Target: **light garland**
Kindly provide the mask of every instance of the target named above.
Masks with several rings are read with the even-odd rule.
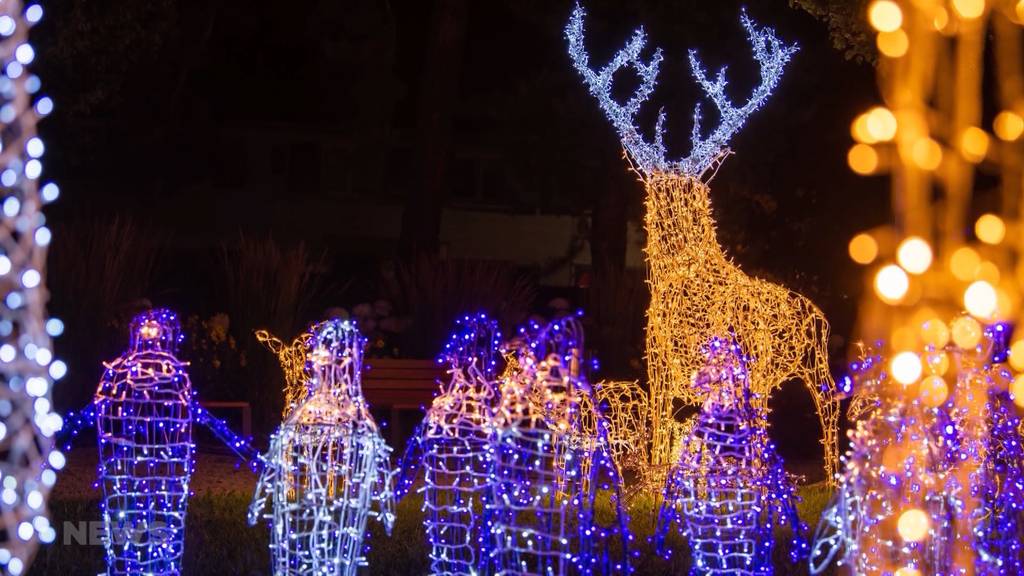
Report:
[[[691,156],[677,162],[667,162],[662,137],[663,113],[659,117],[653,144],[645,143],[633,119],[653,90],[662,54],[658,50],[646,64],[640,57],[646,38],[641,28],[601,71],[592,71],[584,45],[583,9],[577,5],[566,29],[572,61],[620,136],[623,145],[645,183],[647,247],[651,301],[647,316],[647,354],[649,393],[623,382],[604,387],[610,401],[615,397],[646,398],[650,406],[646,415],[651,443],[648,464],[635,469],[650,489],[662,485],[669,466],[675,461],[674,447],[680,443],[673,415],[673,400],[699,405],[702,395],[688,385],[692,374],[701,369],[705,360],[701,348],[709,335],[733,333],[749,361],[750,385],[759,402],[766,405],[769,394],[787,380],[800,379],[813,396],[822,426],[826,477],[831,479],[838,463],[838,402],[828,366],[828,324],[823,314],[810,300],[783,287],[745,275],[726,255],[717,240],[710,202],[710,189],[702,179],[728,152],[726,144],[753,112],[765,103],[796,47],[782,43],[769,28],[758,28],[744,13],[741,18],[761,70],[761,81],[743,107],[735,107],[724,93],[726,82],[724,69],[709,81],[693,50],[689,58],[695,79],[720,111],[721,123],[706,140],[700,137],[699,107],[695,118]],[[623,406],[609,403],[614,446],[637,445],[636,430],[620,427],[635,422],[635,401]],[[624,106],[611,98],[614,75],[623,67],[632,67],[640,77],[640,86]],[[629,460],[636,462],[646,455],[634,454]]]
[[[269,497],[273,500],[273,512],[264,516],[270,520],[273,571],[276,575],[327,574],[354,576],[360,567],[366,565],[366,525],[370,517],[378,517],[389,534],[395,520],[391,470],[389,460],[391,450],[384,441],[371,415],[361,387],[362,354],[365,342],[352,322],[330,319],[316,326],[308,357],[311,394],[295,408],[273,437],[248,515],[250,526],[257,523]]]
[[[501,380],[501,399],[495,419],[493,480],[488,522],[494,538],[493,567],[499,576],[564,576],[568,574],[618,574],[630,572],[630,562],[628,520],[621,506],[620,477],[607,449],[607,426],[588,399],[590,391],[582,372],[582,329],[574,317],[565,317],[546,326],[522,330],[515,348],[515,358]],[[616,515],[612,525],[601,525],[595,517],[595,504],[601,493],[610,496]]]
[[[36,130],[37,121],[52,112],[53,100],[40,94],[41,81],[27,69],[35,60],[35,50],[29,42],[29,29],[43,17],[42,7],[34,2],[25,7],[20,0],[9,0],[0,5],[0,124],[3,133],[0,149],[0,182],[2,186],[0,248],[0,291],[4,296],[0,308],[0,371],[4,380],[0,390],[0,515],[0,572],[15,575],[25,572],[40,542],[51,543],[57,536],[46,515],[46,500],[66,459],[54,446],[54,435],[62,426],[62,418],[52,410],[51,397],[52,384],[66,373],[66,364],[54,356],[51,338],[60,335],[64,325],[56,318],[47,318],[45,306],[48,298],[45,282],[46,250],[52,236],[40,207],[58,197],[60,189],[53,183],[40,185],[45,147]]]
[[[430,550],[430,574],[441,576],[473,576],[487,572],[482,569],[489,562],[490,534],[485,528],[483,515],[491,489],[490,474],[492,466],[491,436],[493,432],[493,413],[497,398],[497,359],[501,342],[501,334],[495,321],[482,314],[460,318],[439,360],[446,367],[450,379],[432,403],[423,422],[410,442],[401,467],[402,475],[399,485],[399,497],[409,491],[420,469],[424,469],[424,485],[418,490],[424,494],[425,527]]]
[[[773,573],[772,554],[775,528],[786,525],[794,535],[790,543],[790,555],[793,563],[805,556],[808,548],[804,535],[806,528],[797,516],[794,489],[764,428],[764,417],[753,406],[745,362],[740,347],[734,343],[715,338],[708,345],[706,366],[696,375],[694,383],[707,397],[678,463],[671,471],[665,487],[657,534],[658,548],[669,557],[672,551],[664,545],[666,536],[675,523],[686,538],[693,557],[693,574],[728,574],[738,576],[769,575]]]

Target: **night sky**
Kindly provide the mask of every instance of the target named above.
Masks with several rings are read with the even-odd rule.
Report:
[[[573,2],[558,0],[493,1],[489,0],[252,2],[231,0],[114,0],[53,3],[35,38],[41,51],[38,72],[57,103],[56,113],[40,127],[48,143],[49,174],[62,185],[62,199],[49,211],[55,233],[53,283],[61,283],[58,261],[77,258],[81,229],[108,226],[114,217],[135,223],[140,241],[117,249],[159,251],[147,285],[119,287],[119,299],[141,298],[204,316],[228,309],[226,291],[216,288],[219,246],[234,239],[271,237],[285,246],[303,245],[324,257],[321,269],[333,291],[308,309],[307,322],[329,305],[348,305],[373,297],[377,262],[437,250],[435,213],[450,204],[514,213],[593,214],[593,260],[610,257],[610,268],[621,267],[622,228],[641,219],[642,186],[628,170],[614,132],[572,69],[561,34]],[[884,223],[888,199],[885,179],[855,177],[845,164],[851,119],[877,101],[873,66],[845,59],[832,45],[827,26],[782,0],[747,2],[751,17],[801,46],[773,97],[732,142],[734,151],[711,184],[721,243],[748,273],[781,282],[813,299],[832,320],[834,360],[842,362],[864,275],[846,256],[846,242],[857,231]],[[739,21],[740,2],[590,0],[587,23],[592,62],[601,66],[640,24],[666,53],[659,84],[640,124],[650,131],[659,105],[667,109],[670,157],[687,155],[693,105],[700,95],[687,67],[686,49],[696,47],[710,69],[729,63],[731,96],[743,100],[757,73]],[[348,221],[352,206],[396,206],[405,215],[400,238],[369,240],[361,231],[367,223]],[[84,305],[85,296],[57,287],[52,307],[59,313]],[[83,359],[72,386],[92,389],[91,359]],[[89,352],[103,356],[116,350],[114,339]],[[635,79],[623,74],[621,94],[628,94]],[[95,317],[89,330],[111,328]],[[125,303],[106,303],[103,315]]]

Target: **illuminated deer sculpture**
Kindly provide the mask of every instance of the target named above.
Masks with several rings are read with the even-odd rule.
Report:
[[[657,49],[646,62],[641,56],[647,38],[640,28],[601,70],[592,70],[584,44],[584,10],[577,5],[565,30],[573,64],[617,131],[629,160],[645,184],[646,198],[647,255],[651,293],[647,327],[648,392],[629,382],[606,386],[600,396],[608,401],[615,444],[639,446],[649,440],[650,451],[641,470],[653,486],[662,481],[668,465],[675,461],[673,431],[679,429],[673,419],[673,399],[696,405],[702,396],[692,387],[691,378],[705,362],[701,348],[712,335],[733,333],[748,359],[752,391],[766,402],[770,392],[789,379],[799,379],[811,390],[821,419],[827,478],[831,481],[838,459],[837,435],[838,409],[834,381],[829,373],[827,351],[828,324],[823,314],[810,300],[785,288],[747,275],[725,254],[717,240],[708,183],[729,152],[727,144],[751,114],[763,105],[778,82],[786,63],[797,48],[780,41],[771,29],[758,27],[744,12],[741,18],[760,68],[760,81],[747,102],[737,107],[724,92],[727,82],[724,68],[709,79],[695,51],[688,52],[694,78],[719,111],[720,123],[707,137],[702,135],[700,106],[695,110],[691,155],[678,161],[668,161],[663,140],[665,113],[659,112],[652,143],[646,141],[635,124],[635,115],[654,90],[663,54]],[[619,421],[636,420],[633,410],[618,416],[615,397],[647,400],[646,438],[631,437],[637,433],[616,426]],[[622,105],[612,97],[613,76],[623,68],[632,68],[640,78],[635,93]]]

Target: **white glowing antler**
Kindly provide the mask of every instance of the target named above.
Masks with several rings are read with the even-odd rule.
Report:
[[[624,147],[641,172],[647,175],[657,172],[674,172],[701,177],[726,152],[728,142],[742,126],[750,114],[762,106],[779,81],[785,65],[798,48],[781,42],[770,27],[757,27],[744,10],[741,20],[754,51],[754,57],[761,67],[761,81],[745,104],[736,108],[725,93],[727,83],[725,66],[719,70],[713,81],[709,80],[695,50],[689,50],[689,58],[694,77],[719,110],[721,118],[718,127],[706,138],[701,137],[701,112],[699,103],[695,109],[693,130],[691,136],[692,148],[689,156],[675,162],[665,159],[664,132],[665,112],[661,110],[656,121],[653,143],[646,142],[635,124],[635,115],[654,90],[662,56],[661,49],[656,49],[647,63],[640,57],[647,39],[642,28],[636,30],[630,41],[598,73],[591,69],[584,43],[583,8],[577,3],[565,31],[569,44],[569,54],[590,92],[597,100],[618,133]],[[620,104],[612,97],[611,90],[614,74],[624,67],[632,67],[640,77],[640,85],[626,104]]]

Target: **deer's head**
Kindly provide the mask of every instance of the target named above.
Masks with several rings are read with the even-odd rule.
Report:
[[[716,167],[729,152],[727,144],[742,126],[750,114],[762,106],[779,81],[786,63],[797,50],[797,46],[784,44],[770,28],[759,27],[743,12],[740,17],[760,68],[760,82],[744,105],[736,107],[725,93],[727,84],[725,67],[721,68],[713,79],[709,79],[695,50],[689,50],[689,61],[695,79],[720,112],[720,124],[706,137],[702,136],[700,103],[696,106],[691,137],[692,148],[689,156],[678,160],[667,160],[663,138],[666,113],[661,109],[655,125],[653,142],[647,142],[636,125],[635,117],[643,103],[649,98],[655,87],[662,57],[661,49],[656,49],[646,62],[642,56],[647,36],[642,28],[636,30],[628,43],[616,53],[610,62],[598,71],[592,70],[584,43],[584,9],[577,3],[565,31],[573,64],[615,128],[628,155],[636,168],[646,178],[663,173],[687,175],[700,179],[710,170]],[[611,94],[613,77],[623,67],[632,68],[640,78],[640,84],[632,96],[624,103],[617,102]]]

